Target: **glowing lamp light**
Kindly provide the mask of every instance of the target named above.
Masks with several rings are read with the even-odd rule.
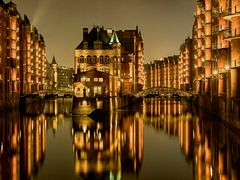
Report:
[[[214,75],[217,75],[218,73],[217,69],[216,71],[215,69],[213,72]]]
[[[1,143],[1,153],[3,153],[3,143]]]
[[[228,66],[227,64],[225,67],[226,70],[229,70],[230,68],[229,64]]]
[[[213,176],[213,169],[211,165],[210,170],[210,175],[212,179]]]

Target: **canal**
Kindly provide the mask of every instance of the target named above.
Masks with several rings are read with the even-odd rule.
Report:
[[[75,116],[71,115],[72,103],[70,99],[47,100],[27,107],[24,113],[16,111],[7,113],[1,113],[0,118],[0,180],[34,179],[38,180],[47,179],[158,179],[240,179],[240,136],[227,128],[214,117],[186,102],[153,98],[145,99],[135,108],[116,111],[112,113],[89,117],[85,116]]]

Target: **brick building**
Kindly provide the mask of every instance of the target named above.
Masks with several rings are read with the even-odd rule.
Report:
[[[79,82],[79,77],[84,76],[86,71],[96,70],[95,73],[99,75],[102,74],[101,72],[108,74],[109,78],[109,86],[108,84],[109,89],[105,89],[109,96],[117,96],[121,94],[129,94],[135,91],[141,90],[143,85],[143,73],[142,69],[143,57],[143,44],[141,34],[136,27],[136,30],[116,31],[109,29],[106,30],[102,27],[94,26],[92,30],[88,33],[88,28],[83,28],[83,39],[80,43],[75,50],[74,70],[75,72],[75,91],[78,94],[84,94],[76,91],[81,89],[76,86],[82,86]],[[91,92],[91,96],[92,95],[97,93]],[[88,89],[92,92],[91,88]]]
[[[11,1],[6,4],[1,0],[0,3],[0,90],[1,98],[0,102],[1,106],[5,106],[10,103],[17,104],[20,94],[25,94],[46,88],[45,77],[45,63],[46,59],[45,50],[45,43],[42,35],[38,33],[37,29],[31,25],[29,19],[25,15],[23,19],[17,10],[16,4]]]

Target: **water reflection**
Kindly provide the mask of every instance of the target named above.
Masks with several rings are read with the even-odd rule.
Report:
[[[159,99],[145,99],[143,105],[143,110],[145,117],[144,122],[153,128],[164,132],[169,136],[178,136],[181,150],[186,159],[187,162],[193,166],[193,179],[240,179],[240,140],[239,136],[228,129],[222,124],[218,122],[216,118],[207,114],[201,110],[197,113],[192,109],[187,105],[178,101],[166,100]]]
[[[240,136],[226,128],[213,117],[200,110],[196,111],[189,103],[177,101],[156,98],[154,99],[144,99],[141,107],[135,112],[122,111],[96,116],[91,118],[83,116],[71,116],[71,101],[48,100],[35,106],[28,107],[27,111],[23,114],[16,111],[14,112],[0,114],[0,179],[10,179],[14,180],[21,179],[58,179],[62,178],[69,179],[163,179],[173,179],[184,177],[184,179],[240,179]],[[174,160],[181,156],[179,164],[174,164],[169,152],[174,153]],[[190,172],[184,170],[184,165],[190,168]],[[61,166],[55,165],[57,159]],[[65,173],[66,177],[63,177],[61,173]],[[52,142],[58,142],[58,145]]]
[[[121,179],[122,173],[130,172],[137,174],[141,166],[143,158],[143,119],[137,114],[134,116],[122,113],[116,113],[108,115],[97,120],[90,119],[89,117],[83,117],[77,116],[73,117],[73,148],[75,155],[75,173],[85,179],[96,178],[100,177],[104,179],[108,177],[111,179]]]
[[[44,159],[46,151],[46,145],[45,147],[46,139],[46,123],[45,116],[41,115],[36,117],[26,116],[22,116],[20,117],[18,112],[10,112],[12,113],[7,113],[1,116],[0,123],[0,129],[1,157],[0,159],[1,179],[13,179],[11,180],[20,179],[30,179],[32,174],[37,173],[39,167],[42,163]]]

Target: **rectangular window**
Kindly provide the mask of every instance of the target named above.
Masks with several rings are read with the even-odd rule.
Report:
[[[98,78],[94,78],[94,82],[98,82]]]
[[[86,78],[86,82],[90,82],[90,78]]]
[[[85,82],[85,78],[81,78],[81,82]]]
[[[103,78],[99,78],[99,82],[103,82]]]

